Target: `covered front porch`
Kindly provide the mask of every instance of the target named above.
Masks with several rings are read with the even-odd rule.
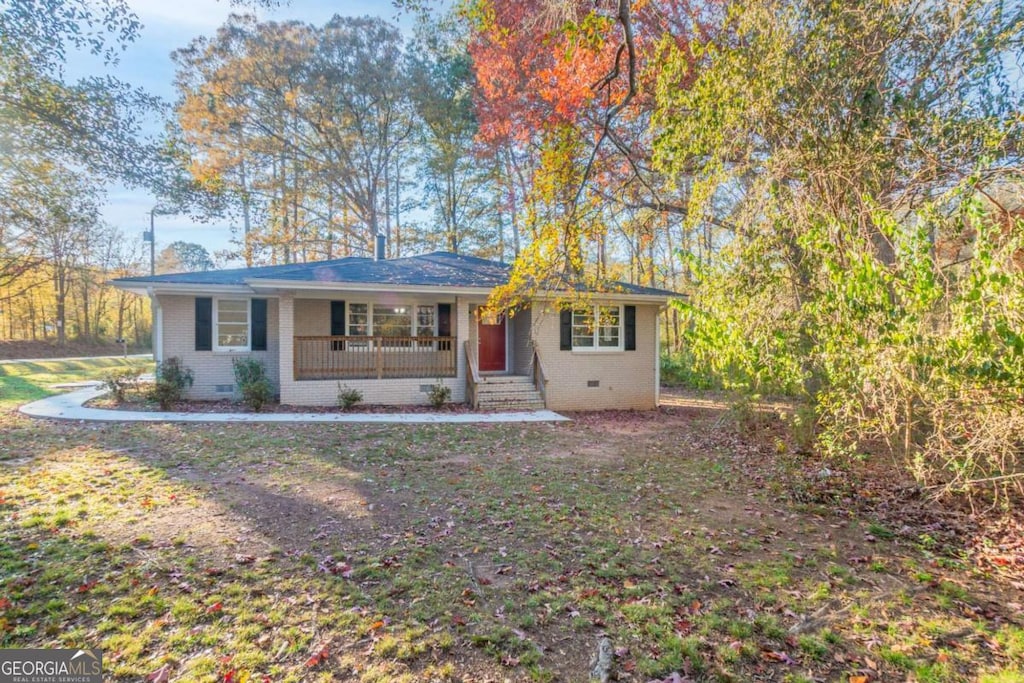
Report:
[[[344,299],[327,291],[281,295],[279,308],[281,395],[282,403],[314,405],[334,405],[340,389],[354,389],[363,394],[365,403],[410,404],[426,403],[429,390],[439,383],[450,388],[452,402],[481,405],[482,385],[496,384],[496,378],[522,377],[522,382],[505,381],[508,388],[514,384],[532,392],[536,387],[530,332],[529,310],[516,316],[480,316],[485,299],[441,295],[435,298],[389,293],[346,294]]]

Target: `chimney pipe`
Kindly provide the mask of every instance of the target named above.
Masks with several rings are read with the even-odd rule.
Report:
[[[375,237],[375,244],[374,261],[381,261],[386,259],[385,242],[385,234],[377,234]]]

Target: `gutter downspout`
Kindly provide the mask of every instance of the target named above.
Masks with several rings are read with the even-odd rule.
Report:
[[[658,408],[660,401],[660,333],[660,317],[663,311],[667,310],[667,306],[660,306],[655,317],[655,336],[654,343],[655,347],[654,360],[654,372],[655,384],[654,389],[655,409]]]

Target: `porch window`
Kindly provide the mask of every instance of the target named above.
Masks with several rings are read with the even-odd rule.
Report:
[[[362,303],[349,303],[348,334],[354,336],[366,336],[370,334],[369,327],[368,304]]]
[[[429,305],[348,303],[348,333],[352,336],[374,336],[393,337],[434,336],[437,325],[436,306]]]
[[[376,336],[395,337],[406,337],[411,336],[412,316],[410,306],[402,305],[387,305],[373,304],[373,319],[372,334]]]
[[[216,337],[215,350],[220,351],[248,351],[250,346],[250,321],[249,317],[250,301],[243,299],[214,299],[214,316]]]
[[[435,321],[435,313],[436,309],[434,305],[417,305],[416,330],[416,336],[433,336],[436,324]]]
[[[572,316],[572,350],[606,350],[611,351],[622,350],[622,316],[621,307],[596,305],[574,310]]]

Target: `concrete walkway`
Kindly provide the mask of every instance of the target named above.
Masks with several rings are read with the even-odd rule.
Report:
[[[21,406],[19,412],[37,418],[113,422],[175,422],[208,423],[240,422],[245,423],[399,423],[412,424],[435,423],[497,423],[569,421],[567,418],[549,410],[537,411],[498,413],[393,413],[389,414],[345,413],[204,413],[132,411],[111,410],[85,407],[84,403],[107,392],[106,388],[97,382],[70,392],[52,396]]]

